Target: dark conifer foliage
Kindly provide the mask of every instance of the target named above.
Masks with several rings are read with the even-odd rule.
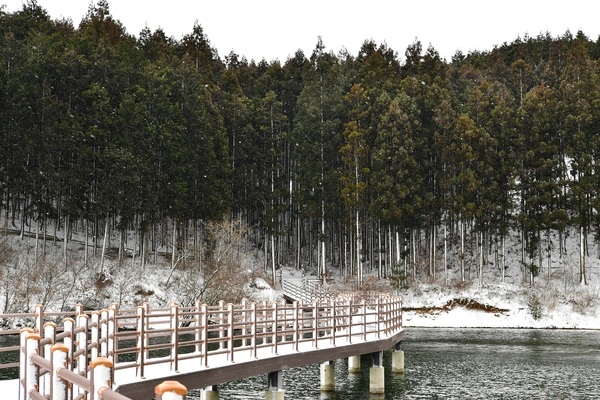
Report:
[[[587,242],[600,238],[600,40],[569,32],[557,38],[544,34],[503,43],[490,52],[459,53],[445,61],[432,46],[424,50],[417,40],[404,51],[366,40],[354,57],[348,51],[332,52],[319,37],[311,55],[299,51],[285,61],[250,60],[233,52],[221,58],[198,22],[179,40],[146,28],[136,36],[127,32],[104,0],[92,5],[78,28],[68,20],[55,21],[33,0],[12,14],[0,9],[0,201],[6,229],[54,229],[68,239],[74,229],[97,239],[120,232],[121,248],[129,246],[142,262],[160,249],[168,249],[174,259],[186,254],[201,237],[202,223],[228,218],[248,224],[248,241],[265,252],[265,269],[274,276],[279,265],[288,264],[315,270],[324,278],[335,268],[360,283],[367,273],[437,276],[445,243],[459,250],[461,278],[483,280],[486,268],[503,269],[504,240],[512,234],[522,239],[523,280],[531,282],[549,263],[550,247],[563,247],[563,236],[571,229],[581,236],[580,267],[574,279],[586,283]],[[137,234],[133,244],[125,244],[125,231]]]

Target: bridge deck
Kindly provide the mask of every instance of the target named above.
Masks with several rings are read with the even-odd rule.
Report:
[[[296,350],[295,343],[285,343],[278,346],[279,351],[276,355],[268,348],[259,349],[257,359],[251,350],[242,350],[236,353],[236,362],[229,362],[225,354],[211,356],[209,368],[199,365],[198,360],[182,360],[179,365],[179,372],[173,371],[165,372],[165,365],[155,365],[147,367],[145,380],[135,376],[134,369],[116,371],[115,378],[116,391],[126,396],[134,399],[143,398],[152,398],[154,387],[166,379],[178,381],[189,389],[200,388],[267,373],[312,364],[390,349],[405,337],[402,330],[384,339],[377,339],[376,333],[369,334],[366,341],[362,341],[332,345],[329,338],[319,340],[319,348],[315,348],[311,343],[304,343]]]
[[[79,308],[76,318],[66,318],[59,334],[55,324],[43,321],[49,314],[40,309],[36,310],[36,329],[21,330],[21,380],[28,391],[34,390],[41,396],[47,396],[60,368],[71,378],[60,375],[60,379],[69,381],[74,389],[71,399],[78,393],[96,390],[93,385],[81,381],[82,377],[90,382],[92,370],[87,369],[90,361],[102,356],[112,370],[113,378],[108,381],[109,389],[127,398],[143,399],[153,397],[155,386],[166,380],[177,380],[189,389],[206,387],[255,375],[288,369],[299,366],[381,351],[392,347],[403,339],[401,301],[399,297],[377,293],[343,293],[323,299],[316,299],[313,293],[299,293],[307,302],[261,304],[247,303],[237,305],[221,303],[217,306],[197,305],[193,307],[179,307],[173,304],[170,308],[150,310],[146,304],[134,310],[121,310],[116,307],[107,310],[86,312]],[[56,342],[68,355],[63,368],[49,367]],[[9,385],[19,391],[19,381],[12,381]],[[22,390],[12,398],[24,399]],[[31,374],[40,368],[44,375]],[[14,393],[7,388],[3,393]]]

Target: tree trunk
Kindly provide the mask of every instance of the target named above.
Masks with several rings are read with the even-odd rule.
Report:
[[[412,250],[411,252],[412,256],[413,272],[413,279],[417,280],[417,235],[415,231],[411,229],[411,242]]]
[[[552,254],[551,252],[552,248],[551,233],[549,227],[547,230],[547,245],[548,273],[548,277],[550,280],[551,276],[552,258]]]
[[[109,223],[109,219],[107,215],[105,218],[105,224],[103,242],[101,254],[100,270],[100,274],[102,274],[104,270],[103,270],[106,251],[108,237]]]
[[[378,245],[378,252],[377,250],[378,256],[378,278],[381,279],[383,275],[382,266],[382,248],[381,229],[381,225],[379,221],[377,224],[377,238],[378,242],[377,247]]]
[[[177,222],[176,218],[173,218],[173,222],[172,241],[172,254],[171,265],[171,269],[175,269],[176,257],[176,249],[177,229]]]
[[[271,262],[273,285],[273,289],[275,289],[276,285],[276,259],[275,242],[274,235],[272,232],[270,236],[271,256]]]
[[[358,288],[360,288],[362,284],[362,275],[363,271],[362,271],[361,248],[361,242],[360,227],[359,212],[357,207],[356,215],[355,216],[356,220],[355,224],[356,234],[356,239],[355,237],[356,243],[355,245],[356,249],[356,254],[357,276],[357,280]]]
[[[64,242],[63,243],[63,255],[64,265],[65,271],[67,268],[68,257],[67,253],[68,235],[69,225],[69,221],[68,216],[65,216],[64,229],[63,238]]]
[[[431,250],[430,254],[430,266],[432,278],[435,280],[436,278],[436,266],[435,266],[437,254],[436,256],[436,242],[437,238],[435,224],[432,224],[431,233],[431,242],[430,246]]]
[[[483,272],[484,256],[483,251],[484,253],[483,244],[483,233],[479,232],[477,236],[478,238],[479,263],[479,281],[480,285],[483,285]]]
[[[297,218],[297,226],[296,231],[297,229],[296,246],[297,246],[296,251],[296,268],[299,269],[301,268],[301,221],[299,215]]]
[[[445,283],[448,284],[449,280],[448,276],[447,251],[447,227],[448,226],[444,225],[444,265],[445,279]]]
[[[502,246],[501,260],[502,278],[502,283],[505,283],[505,244],[506,240],[504,235],[502,235],[501,242],[502,242],[501,246]]]
[[[35,239],[35,245],[34,258],[37,263],[38,257],[38,252],[39,234],[39,226],[36,230]]]
[[[580,252],[579,256],[580,260],[579,277],[579,283],[583,285],[587,285],[586,268],[586,261],[585,240],[584,235],[585,231],[583,225],[580,228],[580,244],[579,248]]]
[[[461,242],[460,262],[461,264],[461,281],[464,282],[465,280],[465,231],[464,220],[463,222],[461,218],[460,226]]]

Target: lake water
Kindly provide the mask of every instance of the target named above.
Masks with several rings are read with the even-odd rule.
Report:
[[[405,375],[391,374],[391,352],[386,352],[384,356],[386,395],[369,395],[369,357],[362,356],[362,370],[360,374],[347,374],[347,360],[336,360],[336,393],[320,393],[319,388],[319,365],[313,365],[284,371],[285,400],[333,399],[337,400],[394,399],[600,399],[600,331],[548,330],[448,329],[408,329],[406,339],[402,345],[405,355]],[[263,399],[268,378],[264,375],[219,386],[221,400]],[[199,399],[199,392],[192,390],[187,398]]]
[[[385,379],[385,395],[369,395],[369,376],[370,358],[363,355],[361,374],[347,374],[347,360],[335,361],[336,389],[335,393],[320,393],[319,388],[319,365],[312,365],[284,371],[285,400],[351,400],[440,399],[600,399],[600,331],[550,330],[446,329],[411,329],[407,330],[406,340],[401,344],[405,354],[405,375],[391,374],[391,352],[384,353]],[[218,386],[221,400],[240,400],[263,399],[267,381],[266,374]],[[187,399],[200,399],[199,391],[191,390]],[[19,373],[15,370],[1,373],[3,379],[14,378],[7,372]],[[0,343],[6,345],[15,343]]]

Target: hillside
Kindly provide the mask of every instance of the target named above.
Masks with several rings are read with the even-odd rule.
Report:
[[[208,267],[199,262],[190,262],[172,265],[167,251],[160,253],[156,263],[150,261],[142,268],[139,258],[127,257],[122,263],[117,262],[117,249],[111,248],[107,253],[104,266],[100,268],[101,257],[99,248],[94,256],[90,248],[88,264],[84,264],[83,240],[76,237],[68,242],[68,261],[64,261],[64,242],[48,239],[45,247],[46,255],[41,257],[42,245],[38,244],[38,259],[35,263],[35,236],[11,234],[0,238],[1,269],[0,313],[30,311],[35,304],[41,303],[51,309],[71,309],[79,301],[89,310],[106,307],[115,302],[122,307],[133,307],[147,301],[153,306],[163,306],[173,301],[183,305],[192,304],[196,298],[209,303],[222,299],[235,302],[245,298],[256,301],[274,301],[280,299],[279,282],[275,290],[269,284],[271,277],[265,271],[263,253],[256,250],[241,251],[245,245],[226,246],[234,256],[224,263],[211,274],[207,274]],[[473,279],[460,282],[456,249],[449,251],[449,266],[447,283],[439,260],[436,281],[426,276],[408,277],[406,289],[392,289],[388,280],[378,280],[373,274],[365,276],[365,287],[380,290],[393,290],[404,297],[404,324],[408,327],[465,327],[558,328],[600,329],[598,271],[599,262],[595,256],[588,259],[588,285],[579,285],[576,280],[578,257],[577,242],[574,236],[567,243],[567,256],[553,258],[550,278],[547,270],[540,271],[532,288],[524,277],[519,261],[519,250],[516,242],[509,242],[506,273],[504,283],[499,271],[488,266],[483,280]],[[316,279],[314,272],[283,266],[277,270],[277,279]],[[352,286],[334,268],[330,285],[342,289]]]

